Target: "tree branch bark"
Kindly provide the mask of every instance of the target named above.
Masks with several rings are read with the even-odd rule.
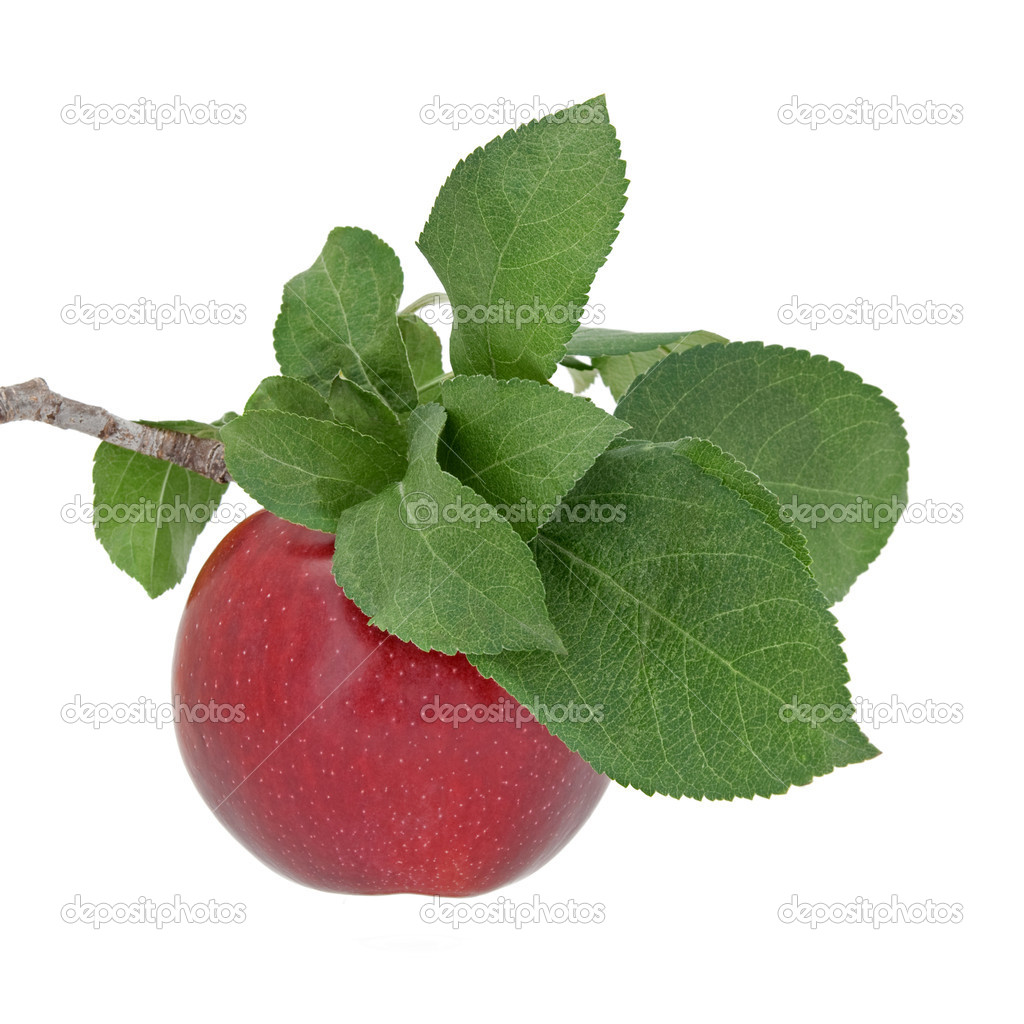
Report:
[[[231,478],[224,461],[224,447],[221,441],[199,438],[193,435],[149,426],[118,417],[101,408],[66,398],[52,391],[41,377],[20,384],[0,388],[0,424],[17,421],[42,422],[63,429],[76,431],[129,450],[170,462],[220,483],[230,482]]]

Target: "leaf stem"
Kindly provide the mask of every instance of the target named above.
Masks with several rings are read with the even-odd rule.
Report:
[[[437,385],[453,378],[454,374],[451,370],[425,382],[421,385],[417,386],[417,394],[421,395]]]
[[[18,421],[41,422],[66,430],[73,430],[123,448],[172,463],[220,483],[230,482],[231,478],[224,461],[224,446],[219,440],[200,438],[189,434],[150,426],[121,418],[99,407],[66,398],[52,391],[41,377],[23,383],[0,388],[0,424]]]
[[[434,292],[423,295],[398,312],[398,316],[404,316],[416,313],[419,310],[435,303],[448,303],[448,296],[442,292]]]

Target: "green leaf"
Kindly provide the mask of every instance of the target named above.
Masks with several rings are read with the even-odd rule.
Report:
[[[621,398],[635,378],[645,372],[662,359],[669,353],[661,348],[622,356],[594,357],[593,362],[594,367],[617,401]]]
[[[548,729],[610,778],[648,793],[720,799],[779,793],[877,753],[854,722],[786,720],[785,708],[792,702],[847,707],[850,702],[841,636],[811,575],[763,514],[689,456],[707,457],[701,446],[638,442],[607,450],[566,499],[568,506],[621,503],[626,513],[609,521],[549,522],[533,542],[553,621],[566,646],[566,654],[504,652],[499,655],[468,655],[477,668],[533,709]]]
[[[621,398],[635,379],[671,353],[709,344],[727,344],[727,338],[704,331],[685,332],[676,334],[639,334],[623,331],[581,328],[574,339],[580,348],[588,349],[594,366],[617,401]],[[610,351],[606,353],[596,351],[603,348]],[[577,341],[582,332],[586,332],[581,340]],[[636,349],[628,350],[630,345],[635,345]],[[624,353],[618,349],[628,349]]]
[[[371,497],[405,472],[405,460],[385,445],[342,424],[273,410],[259,410],[246,413],[222,427],[226,464],[233,478],[257,501],[278,516],[315,530],[333,533],[342,510]]]
[[[416,387],[419,404],[426,404],[437,400],[440,393],[440,386],[444,373],[442,362],[442,351],[440,339],[432,327],[419,317],[411,314],[399,316],[399,324]]]
[[[94,456],[94,532],[115,565],[139,582],[153,599],[182,581],[194,542],[216,510],[228,486],[157,458],[133,452],[102,442]],[[209,438],[217,438],[217,429],[213,425],[188,420],[141,423]]]
[[[295,378],[278,376],[265,378],[247,402],[245,411],[273,410],[292,413],[304,417],[338,422],[386,445],[404,462],[407,445],[406,431],[397,414],[374,394],[361,388],[352,381],[341,377],[333,380],[326,400],[317,390]]]
[[[675,443],[676,450],[685,453],[687,457],[707,473],[715,477],[736,493],[764,517],[765,521],[779,532],[785,544],[805,566],[810,566],[811,559],[804,536],[794,524],[783,518],[778,498],[735,458],[710,441],[698,438],[684,438]]]
[[[341,374],[376,395],[399,414],[416,405],[416,389],[396,315],[404,277],[396,254],[384,242],[368,231],[350,227],[334,228],[314,265],[285,284],[281,311],[274,328],[275,349],[283,374],[304,380],[326,397],[334,378]]]
[[[387,487],[377,496],[344,512],[339,519],[334,562],[335,579],[377,626],[426,650],[436,649],[449,654],[464,650],[562,649],[544,604],[544,591],[530,550],[508,523],[496,517],[481,496],[441,469],[437,461],[437,446],[447,416],[440,406],[430,403],[415,410],[410,419],[409,469],[403,481]]]
[[[624,166],[603,95],[588,102],[529,123],[489,143],[458,164],[442,188],[418,244],[443,283],[456,316],[451,337],[451,360],[454,373],[548,381],[577,325],[595,275],[609,253],[625,200]]]
[[[512,506],[510,522],[523,539],[528,541],[548,518],[563,495],[585,473],[614,437],[628,429],[628,424],[615,419],[586,399],[574,397],[549,385],[527,380],[502,381],[480,376],[458,376],[444,383],[440,394],[449,418],[438,453],[441,466],[496,506]]]
[[[662,348],[672,351],[680,351],[699,345],[714,343],[726,344],[729,340],[722,336],[702,330],[683,332],[639,332],[603,328],[579,327],[567,346],[567,355],[595,357],[628,355]]]
[[[328,399],[329,408],[337,422],[341,423],[386,445],[404,461],[407,448],[407,435],[405,427],[395,412],[373,393],[366,391],[348,379],[338,378],[332,383]]]
[[[249,398],[244,409],[246,413],[261,410],[276,410],[306,417],[327,420],[332,418],[331,409],[324,397],[313,387],[293,377],[273,376],[264,379]]]
[[[699,348],[667,358],[634,384],[616,411],[635,428],[631,435],[661,442],[683,436],[705,436],[736,457],[779,497],[784,515],[794,519],[806,539],[817,583],[832,602],[840,599],[881,550],[894,527],[893,502],[905,503],[909,452],[904,427],[895,407],[881,392],[835,362],[795,349],[733,342],[726,346]],[[814,521],[833,514],[847,521]],[[801,522],[799,517],[810,515],[811,522]]]
[[[228,420],[237,414],[231,413],[226,413],[222,420],[209,423],[188,419],[184,420],[162,421],[137,420],[136,422],[151,426],[182,433],[190,434],[203,439],[219,439],[220,435],[219,427],[223,425],[224,421]]]
[[[562,358],[561,363],[568,371],[573,383],[574,394],[582,394],[595,382],[599,372],[589,364],[570,356]]]

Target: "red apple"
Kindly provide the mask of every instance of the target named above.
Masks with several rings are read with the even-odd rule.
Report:
[[[331,571],[334,537],[286,522],[265,511],[247,518],[222,541],[201,571],[187,601],[175,649],[174,694],[180,705],[176,734],[187,768],[202,796],[233,835],[264,862],[294,880],[322,890],[371,894],[406,892],[457,897],[483,893],[525,876],[553,857],[582,826],[605,791],[609,781],[544,728],[492,680],[484,678],[463,656],[426,652],[376,628],[335,583]],[[444,722],[437,705],[487,705],[488,721]]]

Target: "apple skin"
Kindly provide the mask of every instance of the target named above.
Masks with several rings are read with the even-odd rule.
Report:
[[[554,856],[586,822],[609,782],[531,716],[525,720],[447,723],[422,709],[434,703],[521,707],[501,687],[483,676],[462,656],[428,652],[375,628],[335,582],[331,570],[334,538],[260,511],[236,526],[205,563],[189,596],[177,636],[172,690],[182,706],[175,729],[185,764],[200,793],[227,829],[256,856],[288,878],[321,890],[358,894],[413,893],[457,897],[481,894],[524,877]],[[187,712],[211,701],[220,707],[215,723],[207,712]]]

